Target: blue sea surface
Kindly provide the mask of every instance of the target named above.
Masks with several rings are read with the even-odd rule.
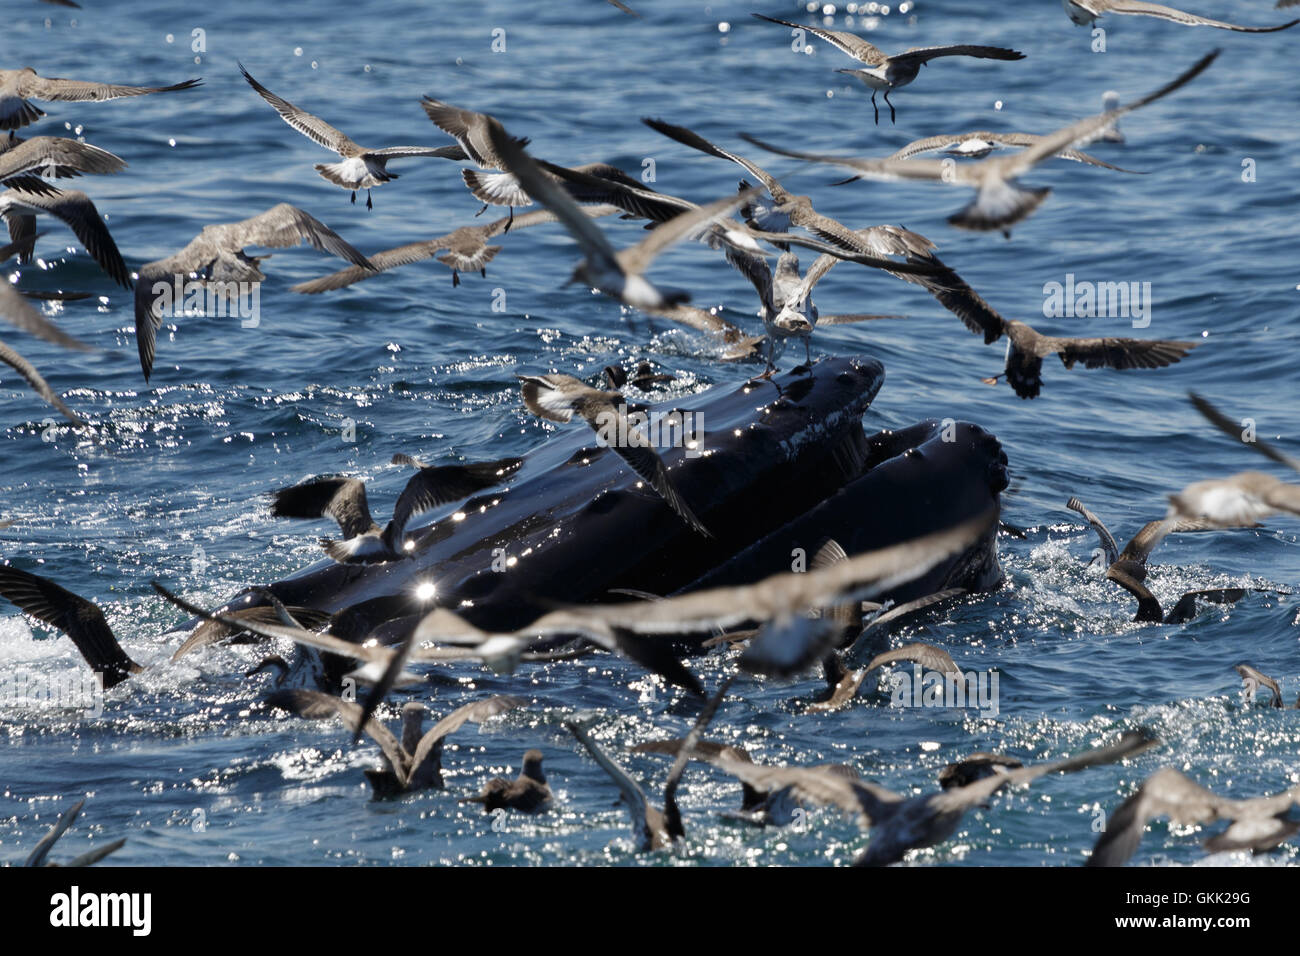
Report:
[[[797,4],[632,0],[638,20],[599,0],[548,3],[452,2],[182,4],[83,0],[83,10],[5,0],[0,66],[81,79],[160,85],[202,75],[196,90],[99,103],[39,103],[49,115],[24,134],[79,135],[130,162],[119,176],[82,178],[132,269],[178,250],[206,224],[243,219],[285,200],[311,212],[366,254],[483,221],[453,162],[396,159],[371,212],[311,169],[331,155],[287,126],[241,79],[237,60],[269,88],[368,145],[445,144],[418,104],[422,94],[495,115],[537,155],[567,165],[601,160],[639,176],[653,159],[655,188],[703,202],[734,190],[741,170],[664,138],[637,120],[661,116],[753,158],[850,227],[898,222],[937,241],[940,255],[998,310],[1051,334],[1195,339],[1201,345],[1178,365],[1155,371],[1066,370],[1049,359],[1037,401],[979,381],[1002,370],[1003,342],[988,347],[920,289],[876,271],[840,264],[815,290],[821,311],[903,313],[907,319],[817,330],[812,354],[871,354],[886,363],[887,381],[863,422],[870,431],[933,417],[972,420],[997,434],[1011,462],[1003,519],[1028,533],[999,539],[1006,584],[900,626],[891,639],[944,646],[962,669],[999,672],[1000,712],[891,706],[888,693],[865,694],[840,714],[802,714],[821,677],[736,684],[709,733],[771,763],[841,762],[904,795],[930,791],[943,764],[980,749],[1051,760],[1145,725],[1165,743],[1128,764],[1040,781],[969,813],[952,839],[907,857],[910,864],[1080,865],[1097,837],[1095,824],[1152,771],[1167,764],[1232,797],[1275,792],[1300,781],[1300,713],[1244,705],[1234,665],[1245,660],[1280,679],[1289,704],[1300,691],[1297,598],[1259,593],[1176,626],[1131,624],[1134,602],[1087,564],[1096,538],[1064,502],[1077,493],[1125,541],[1187,482],[1270,465],[1206,425],[1185,398],[1193,388],[1300,456],[1300,164],[1294,31],[1250,36],[1132,16],[1105,19],[1105,53],[1050,0],[1015,4],[920,0],[886,12],[810,16]],[[527,453],[554,431],[521,407],[515,370],[560,371],[593,380],[605,365],[648,359],[678,376],[655,397],[675,398],[743,381],[762,367],[722,363],[711,340],[565,283],[578,256],[572,239],[554,224],[507,234],[484,279],[421,262],[325,296],[296,296],[288,287],[342,266],[308,247],[273,251],[254,329],[233,318],[190,317],[165,325],[149,385],[137,365],[131,294],[113,285],[60,223],[44,223],[35,265],[4,268],[26,288],[86,290],[96,298],[41,308],[99,351],[75,355],[6,327],[2,337],[34,363],[71,406],[100,426],[98,442],[66,426],[6,367],[0,368],[0,519],[0,558],[99,602],[125,649],[148,670],[108,692],[101,717],[21,699],[0,700],[0,861],[18,861],[74,798],[90,799],[56,856],[127,836],[108,864],[845,864],[870,838],[834,809],[812,810],[801,827],[754,829],[722,818],[739,803],[739,785],[706,767],[691,767],[680,792],[689,840],[673,851],[637,857],[615,788],[561,726],[577,714],[656,799],[668,769],[663,758],[626,752],[638,740],[684,734],[696,710],[679,692],[609,655],[525,668],[507,677],[470,664],[441,667],[417,693],[436,715],[493,692],[525,695],[531,705],[448,738],[445,789],[375,803],[361,772],[380,760],[373,744],[353,747],[341,726],[252,710],[269,679],[243,677],[267,649],[218,646],[171,664],[183,615],[149,588],[153,578],[208,606],[316,563],[325,526],[271,518],[265,493],[321,473],[363,476],[382,515],[409,474],[388,462],[396,451],[440,462]],[[1047,132],[1097,110],[1110,88],[1128,100],[1159,87],[1218,45],[1221,58],[1190,86],[1121,120],[1127,142],[1086,147],[1134,176],[1057,159],[1024,176],[1053,194],[1009,239],[946,224],[971,193],[927,183],[830,185],[843,171],[759,153],[739,133],[817,151],[880,157],[921,136],[978,129]],[[1291,588],[1300,582],[1300,524],[1282,516],[1256,530],[1173,536],[1152,557],[1150,585],[1166,606],[1188,589],[1228,585]],[[787,29],[750,18],[751,11],[857,31],[887,51],[958,42],[1014,46],[1025,61],[934,60],[875,125],[867,88],[832,69],[853,64],[820,40],[799,56]],[[687,242],[661,257],[651,274],[757,334],[753,289],[706,246]],[[86,670],[70,641],[0,602],[0,670],[51,678]],[[548,815],[494,818],[459,800],[494,775],[513,776],[529,747],[541,748],[557,805]],[[1151,319],[1043,317],[1046,283],[1074,281],[1150,283]],[[1137,865],[1201,863],[1203,834],[1154,823],[1134,858]],[[1285,19],[1272,5],[1187,0],[1199,13],[1261,25]],[[1295,863],[1290,845],[1271,855],[1215,854],[1214,865]],[[688,662],[711,688],[734,664],[717,652]],[[640,240],[642,223],[601,220],[616,246]]]

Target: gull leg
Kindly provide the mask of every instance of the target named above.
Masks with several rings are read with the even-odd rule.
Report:
[[[875,122],[877,126],[879,123],[879,112],[876,100],[876,92],[873,88],[871,100],[875,114]]]
[[[373,210],[373,204],[370,191],[368,188],[367,193],[367,201],[366,206],[368,210]]]
[[[453,287],[457,287],[460,283],[458,271],[454,269],[452,270],[453,282]]]
[[[506,225],[503,230],[502,235],[508,234],[513,223],[514,215],[513,206],[509,206],[509,211],[508,220]]]
[[[481,216],[483,212],[489,208],[489,204],[485,203],[475,215],[475,218]]]
[[[354,189],[351,193],[351,203],[355,204],[356,198],[356,193]]]
[[[894,107],[892,103],[889,99],[889,92],[887,89],[884,94],[884,101],[890,106],[891,124],[895,123],[895,118],[896,116]]]

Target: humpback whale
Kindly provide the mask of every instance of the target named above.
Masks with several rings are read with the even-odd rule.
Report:
[[[812,554],[833,535],[850,558],[974,522],[994,509],[1006,481],[1006,457],[996,439],[977,426],[945,420],[867,435],[862,419],[883,382],[882,364],[866,357],[836,357],[766,380],[725,386],[651,407],[654,414],[688,412],[696,417],[692,441],[659,450],[665,472],[715,536],[704,540],[612,450],[594,445],[588,430],[566,430],[525,456],[510,485],[432,509],[407,529],[406,557],[364,565],[323,560],[284,580],[248,588],[215,612],[234,620],[253,608],[277,605],[329,615],[329,650],[340,654],[363,640],[389,645],[404,642],[429,610],[442,608],[483,632],[516,632],[560,606],[608,601],[621,590],[663,595],[756,582],[792,570],[791,554],[802,547]],[[875,597],[902,603],[943,589],[988,590],[1001,581],[994,524],[919,575]],[[132,664],[113,639],[85,654],[93,669],[131,672]],[[672,661],[666,644],[648,660],[644,642],[631,656],[689,688],[696,683]],[[343,673],[342,657],[311,672]],[[445,659],[474,656],[473,650],[449,648]],[[263,624],[243,616],[249,631],[265,633]]]
[[[664,447],[659,453],[674,485],[716,537],[703,540],[610,449],[596,446],[587,430],[565,431],[526,456],[511,485],[429,512],[409,528],[408,558],[376,564],[346,565],[324,560],[266,588],[283,603],[333,613],[352,608],[370,629],[384,624],[384,641],[399,642],[433,601],[487,632],[520,629],[558,605],[607,600],[619,588],[664,595],[698,587],[748,583],[790,568],[793,548],[813,550],[834,535],[851,555],[915,538],[985,513],[1006,485],[1006,458],[996,438],[977,426],[945,420],[867,435],[861,420],[884,381],[882,364],[866,357],[832,357],[764,382],[725,386],[651,407],[654,413],[691,412],[704,433],[698,448]],[[974,545],[887,596],[901,602],[948,587],[987,591],[1002,580],[992,530]],[[261,588],[239,594],[218,613],[269,602]]]

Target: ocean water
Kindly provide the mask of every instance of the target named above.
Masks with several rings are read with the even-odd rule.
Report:
[[[1300,241],[1293,33],[1250,36],[1121,16],[1106,22],[1105,53],[1051,1],[1006,5],[930,0],[865,16],[836,10],[826,24],[859,32],[887,51],[958,42],[1012,45],[1024,61],[936,60],[893,98],[899,122],[873,124],[868,90],[831,70],[852,64],[823,42],[796,56],[788,30],[751,19],[752,10],[813,23],[798,4],[640,0],[638,21],[603,3],[389,2],[357,11],[344,3],[133,4],[130,14],[97,0],[78,10],[6,0],[0,66],[34,65],[42,74],[141,84],[204,77],[198,90],[101,104],[43,103],[49,116],[26,132],[81,136],[129,160],[122,175],[82,179],[132,268],[176,251],[207,223],[238,220],[285,200],[306,209],[368,253],[477,221],[455,163],[395,160],[400,179],[375,190],[372,212],[312,171],[330,155],[286,126],[239,77],[239,60],[266,86],[369,145],[446,143],[418,106],[422,93],[493,114],[553,162],[612,161],[636,176],[653,159],[656,188],[702,201],[734,189],[739,169],[660,137],[637,120],[658,115],[749,155],[850,227],[899,222],[936,240],[940,255],[1002,313],[1056,334],[1165,336],[1202,343],[1183,363],[1157,372],[1067,371],[1049,360],[1043,397],[1028,403],[979,379],[1001,371],[1003,343],[985,346],[916,286],[842,264],[816,290],[821,311],[906,313],[907,320],[818,330],[813,355],[871,353],[887,365],[887,382],[864,420],[869,431],[947,415],[985,425],[1003,441],[1012,467],[1003,518],[1028,534],[1000,539],[1006,586],[909,621],[891,639],[941,644],[963,669],[999,672],[1000,713],[890,706],[887,694],[866,694],[838,715],[800,713],[820,678],[737,683],[709,732],[770,763],[847,761],[865,777],[908,795],[930,790],[942,765],[978,749],[1049,760],[1145,725],[1165,743],[1127,765],[1042,781],[968,814],[954,838],[908,857],[910,864],[1079,865],[1097,836],[1093,825],[1151,771],[1171,764],[1221,793],[1250,797],[1297,783],[1300,713],[1245,706],[1232,665],[1249,660],[1297,695],[1297,598],[1256,594],[1178,626],[1132,624],[1133,601],[1087,566],[1096,539],[1063,504],[1077,493],[1125,540],[1186,482],[1267,464],[1207,427],[1185,399],[1194,388],[1300,455]],[[43,224],[39,264],[21,270],[23,287],[80,289],[98,297],[45,311],[101,351],[75,356],[9,329],[3,333],[75,408],[102,427],[98,444],[66,428],[6,369],[0,370],[0,481],[0,557],[100,602],[124,647],[149,670],[108,693],[101,717],[20,700],[0,701],[0,860],[19,860],[71,800],[89,794],[88,807],[55,856],[123,835],[129,842],[108,864],[834,864],[848,862],[869,838],[834,810],[813,810],[799,828],[756,830],[724,820],[740,789],[711,769],[691,767],[681,789],[688,841],[672,852],[636,857],[615,788],[561,727],[577,713],[657,800],[667,764],[626,751],[635,741],[684,733],[694,715],[687,701],[621,660],[599,657],[497,675],[470,665],[439,668],[417,693],[437,715],[490,692],[524,694],[532,705],[449,738],[445,789],[374,803],[361,773],[379,759],[335,724],[267,715],[253,706],[267,684],[241,676],[265,651],[249,646],[218,648],[169,664],[182,615],[152,593],[153,577],[209,605],[314,563],[322,526],[270,518],[265,493],[319,473],[362,475],[382,515],[407,476],[387,463],[396,451],[442,460],[525,453],[552,430],[522,410],[512,374],[520,367],[594,377],[605,364],[647,359],[679,376],[660,398],[741,381],[758,369],[721,363],[708,340],[564,283],[576,259],[573,242],[554,225],[507,235],[485,279],[423,262],[323,297],[294,296],[288,286],[339,267],[309,248],[274,251],[255,330],[228,318],[186,318],[163,329],[153,382],[144,384],[136,358],[130,294],[112,285],[61,226]],[[839,171],[757,153],[738,133],[823,151],[883,156],[918,136],[975,129],[1048,131],[1098,109],[1105,89],[1129,99],[1162,85],[1217,45],[1224,55],[1189,87],[1122,120],[1128,143],[1088,149],[1140,177],[1054,160],[1024,177],[1054,193],[1008,240],[946,225],[969,194],[928,184],[830,184]],[[1282,517],[1255,531],[1174,536],[1152,557],[1151,584],[1166,604],[1187,589],[1232,584],[1288,589],[1300,582],[1300,524]],[[684,245],[664,256],[652,273],[757,331],[752,290],[704,246]],[[495,774],[514,775],[528,747],[541,748],[558,803],[550,814],[497,821],[458,801]],[[1149,327],[1125,318],[1044,318],[1045,283],[1076,281],[1150,283]],[[0,669],[49,679],[86,670],[70,642],[3,605],[0,609]],[[1156,823],[1134,864],[1200,864],[1202,834]],[[1188,0],[1199,13],[1257,23],[1281,21],[1270,5]],[[1289,846],[1269,856],[1215,855],[1216,865],[1294,863]],[[710,687],[732,666],[718,653],[690,663]],[[617,245],[640,239],[640,224],[603,221]]]

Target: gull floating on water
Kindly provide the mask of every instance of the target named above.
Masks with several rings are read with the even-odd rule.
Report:
[[[400,741],[379,720],[364,716],[361,706],[334,696],[311,690],[294,689],[276,691],[266,697],[268,705],[289,711],[301,717],[316,719],[338,717],[351,731],[368,735],[380,748],[386,764],[382,770],[367,770],[366,774],[377,798],[445,786],[441,771],[441,759],[445,738],[468,722],[480,723],[507,711],[527,705],[527,701],[518,697],[498,695],[462,706],[440,720],[427,732],[423,732],[423,721],[427,711],[424,705],[412,702],[402,707],[402,737]]]
[[[542,769],[543,755],[540,750],[530,749],[524,753],[522,767],[517,777],[513,780],[497,777],[488,780],[480,794],[473,797],[460,798],[462,803],[481,803],[485,812],[506,808],[532,813],[543,811],[549,807],[553,796]]]
[[[413,146],[397,146],[374,149],[362,147],[331,125],[274,94],[253,78],[240,63],[241,73],[253,89],[272,106],[287,124],[320,145],[339,154],[343,162],[314,165],[322,178],[350,192],[353,203],[358,189],[367,189],[367,209],[373,208],[370,189],[399,177],[386,169],[389,159],[404,157],[430,157],[456,160],[465,158],[464,151],[454,146],[431,147]]]

